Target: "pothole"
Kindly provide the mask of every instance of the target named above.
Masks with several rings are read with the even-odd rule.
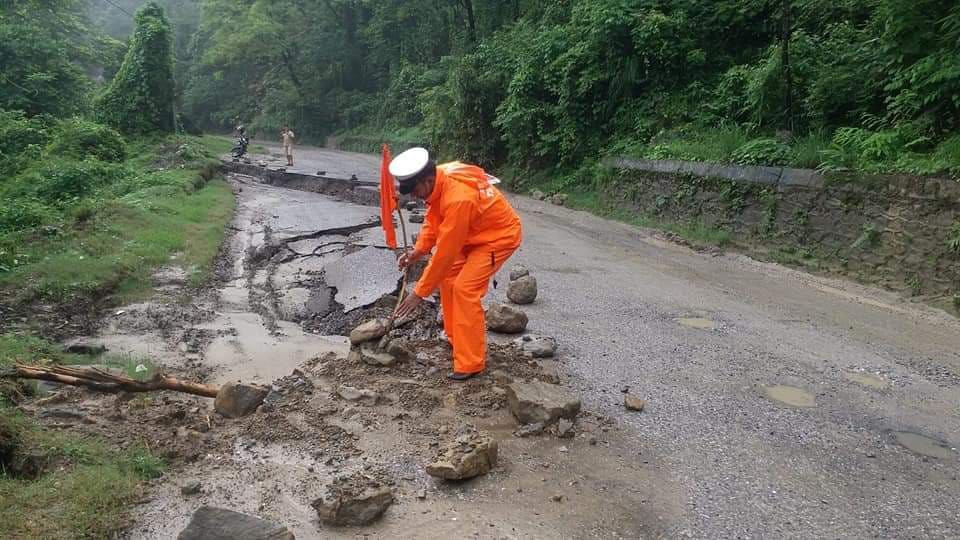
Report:
[[[793,407],[804,408],[816,407],[816,403],[814,395],[802,389],[785,385],[775,385],[777,386],[763,387],[766,396],[770,399]]]
[[[925,456],[941,459],[948,459],[957,457],[957,453],[953,450],[945,443],[941,441],[915,433],[907,431],[893,431],[897,443],[906,448],[912,452]]]
[[[890,384],[888,381],[880,377],[868,373],[852,372],[845,372],[844,377],[849,381],[871,388],[880,390],[889,388]]]

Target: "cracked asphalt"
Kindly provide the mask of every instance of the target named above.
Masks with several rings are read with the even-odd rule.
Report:
[[[653,508],[671,509],[656,515],[637,509],[647,522],[637,523],[632,532],[647,537],[740,538],[955,538],[960,537],[960,453],[960,322],[946,314],[876,289],[757,262],[738,254],[703,254],[669,242],[656,233],[521,197],[511,197],[524,222],[524,244],[498,277],[500,287],[488,299],[504,301],[509,268],[522,262],[538,280],[540,294],[535,304],[523,308],[530,315],[529,331],[555,337],[560,344],[561,378],[581,392],[586,407],[615,419],[622,432],[620,452],[629,465],[654,470],[649,483],[634,487]],[[378,157],[298,147],[298,167],[376,178]],[[648,401],[642,414],[623,410],[623,389]]]

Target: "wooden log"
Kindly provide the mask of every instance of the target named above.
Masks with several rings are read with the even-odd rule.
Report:
[[[13,378],[43,380],[73,386],[80,386],[103,392],[113,393],[126,392],[147,392],[165,390],[181,392],[204,397],[215,398],[219,391],[218,387],[190,381],[184,381],[159,373],[144,381],[139,381],[123,375],[114,374],[95,368],[80,368],[56,365],[46,366],[34,366],[15,363],[13,369],[0,375],[6,378]]]

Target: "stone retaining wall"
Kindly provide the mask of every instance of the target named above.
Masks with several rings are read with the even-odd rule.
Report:
[[[960,294],[960,255],[949,244],[960,236],[960,183],[955,179],[892,175],[824,174],[811,170],[771,167],[734,166],[693,162],[640,160],[620,158],[608,160],[598,191],[606,195],[608,203],[649,216],[675,221],[696,221],[731,232],[738,246],[766,258],[811,268],[845,274],[956,309],[954,296]]]

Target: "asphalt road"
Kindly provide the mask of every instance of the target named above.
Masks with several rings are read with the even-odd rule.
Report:
[[[960,453],[960,322],[948,315],[876,290],[847,282],[816,277],[733,254],[702,254],[660,239],[658,234],[520,197],[512,197],[524,223],[524,245],[507,265],[490,300],[503,299],[509,267],[518,262],[528,266],[539,283],[540,296],[527,310],[532,331],[558,338],[565,383],[580,389],[586,407],[616,419],[626,437],[625,451],[656,471],[653,484],[635,486],[649,500],[678,508],[648,533],[652,536],[714,538],[960,537]],[[298,147],[296,169],[336,171],[375,179],[378,157]],[[622,406],[624,388],[648,401],[644,413],[627,413]]]

